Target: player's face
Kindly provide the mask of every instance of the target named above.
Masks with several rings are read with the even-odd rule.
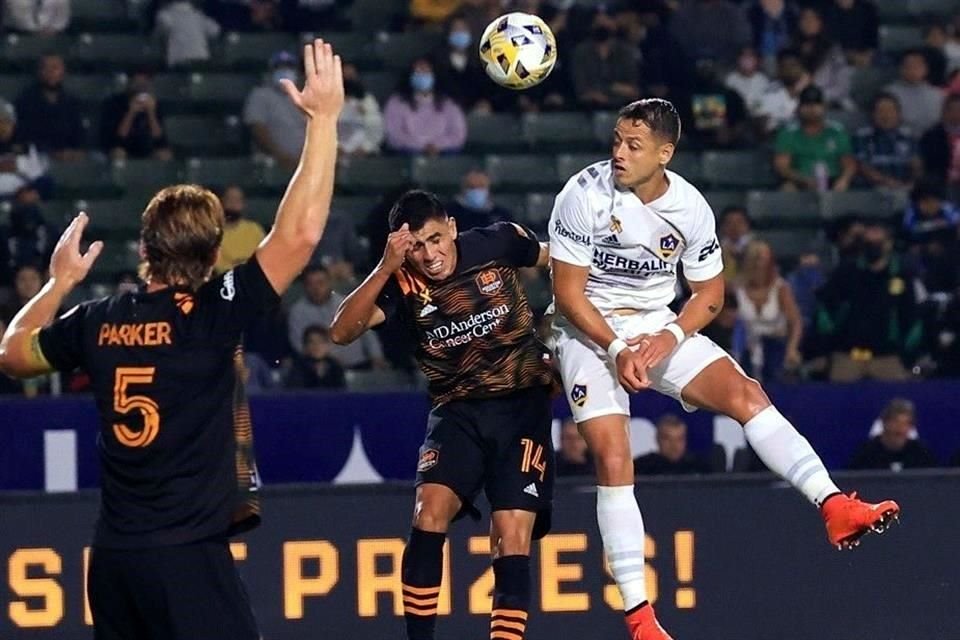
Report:
[[[407,252],[407,260],[413,268],[432,280],[443,280],[451,275],[456,265],[457,258],[455,240],[457,236],[456,221],[452,218],[441,219],[433,218],[426,222],[422,228],[411,233],[415,240],[414,246]]]
[[[673,462],[680,460],[686,454],[686,427],[679,425],[673,425],[669,426],[662,426],[657,431],[657,441],[661,455]]]
[[[873,113],[874,124],[884,130],[890,130],[898,127],[900,123],[900,113],[898,105],[895,101],[887,99],[877,100]]]
[[[898,451],[905,447],[909,439],[910,432],[914,427],[914,423],[912,417],[905,413],[892,416],[883,424],[883,438],[884,444],[889,450]]]
[[[633,189],[648,182],[660,174],[673,155],[674,145],[653,133],[645,122],[621,117],[617,122],[613,135],[612,159],[614,180],[620,188]]]

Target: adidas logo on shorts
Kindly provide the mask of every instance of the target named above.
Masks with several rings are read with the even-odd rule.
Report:
[[[530,495],[536,497],[540,497],[537,489],[535,483],[529,483],[523,490],[523,492]]]

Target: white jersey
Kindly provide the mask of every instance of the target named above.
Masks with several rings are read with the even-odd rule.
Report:
[[[652,310],[665,308],[675,297],[678,265],[682,262],[685,277],[692,281],[704,281],[721,274],[723,267],[713,212],[701,193],[681,176],[671,171],[665,172],[670,185],[664,195],[645,205],[630,191],[618,189],[614,183],[611,162],[607,160],[590,165],[571,178],[556,198],[549,224],[550,258],[578,266],[590,267],[586,288],[587,297],[604,314],[616,309]]]

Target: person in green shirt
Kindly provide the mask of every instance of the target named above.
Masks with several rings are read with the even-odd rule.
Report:
[[[811,84],[800,93],[796,120],[782,128],[776,137],[775,148],[774,168],[783,180],[785,189],[797,189],[846,191],[855,175],[857,166],[849,135],[841,124],[826,120],[826,109],[822,91]]]

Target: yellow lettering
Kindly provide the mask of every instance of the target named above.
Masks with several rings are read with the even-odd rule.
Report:
[[[583,566],[579,564],[561,564],[558,554],[568,552],[584,552],[587,548],[587,535],[580,533],[573,534],[555,534],[544,537],[540,543],[541,571],[541,607],[544,612],[572,612],[589,610],[590,604],[589,594],[582,592],[561,592],[559,583],[579,581],[583,576]]]
[[[393,598],[393,614],[399,616],[403,616],[402,567],[402,556],[405,543],[402,539],[390,538],[386,539],[362,539],[357,542],[358,583],[358,614],[363,617],[375,617],[378,613],[378,594],[389,593]],[[448,615],[451,610],[449,543],[445,543],[443,550],[443,569],[440,594],[437,604],[437,615]],[[390,568],[387,573],[378,573],[377,568],[377,560],[384,557],[389,558]]]
[[[308,596],[322,596],[330,592],[339,579],[339,555],[337,550],[329,541],[317,540],[313,541],[290,541],[283,544],[284,616],[288,619],[303,619],[304,600]],[[318,576],[305,576],[303,566],[304,560],[317,560],[319,565]]]
[[[157,336],[158,344],[164,344],[168,345],[172,344],[170,335],[171,333],[171,325],[166,322],[159,322],[158,327]]]
[[[62,571],[62,560],[55,550],[48,548],[36,548],[34,549],[19,549],[10,556],[8,567],[8,582],[12,591],[22,598],[38,598],[42,600],[40,608],[30,608],[25,601],[11,601],[8,608],[10,619],[20,628],[53,627],[62,620],[64,613],[64,595],[61,586],[52,578],[32,578],[28,576],[28,568],[32,566],[40,566],[46,575],[59,575]]]
[[[98,338],[98,346],[103,346],[104,342],[108,339],[110,331],[110,324],[102,324],[99,331]]]
[[[486,569],[470,587],[468,601],[470,614],[489,614],[492,609],[492,593],[494,586],[494,578],[492,566]],[[490,555],[490,536],[474,536],[469,538],[468,545],[468,552],[473,555]]]

